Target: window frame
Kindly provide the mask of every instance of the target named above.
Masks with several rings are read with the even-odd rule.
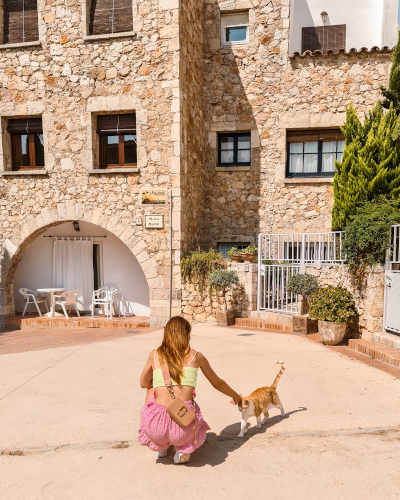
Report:
[[[251,166],[252,155],[251,140],[251,132],[237,132],[233,133],[227,132],[218,133],[218,167],[237,166],[247,166],[247,167]],[[234,137],[234,157],[232,163],[221,163],[221,153],[222,152],[221,145],[221,141],[223,137]],[[249,136],[250,144],[250,149],[249,147],[250,155],[250,162],[237,162],[238,150],[238,136]]]
[[[317,172],[308,172],[306,173],[302,172],[298,173],[290,172],[290,144],[295,144],[296,142],[289,142],[286,136],[286,179],[301,178],[331,178],[335,176],[336,170],[328,172],[322,172],[323,161],[323,142],[330,142],[319,139],[318,141],[313,140],[298,142],[296,144],[303,143],[303,169],[304,167],[304,157],[306,153],[304,153],[304,144],[307,142],[318,142],[317,163]],[[336,150],[335,154],[337,159],[338,154],[343,153],[338,151],[338,145],[339,139],[336,139]]]
[[[40,44],[40,21],[38,0],[36,2],[36,9],[31,9],[36,12],[35,21],[35,28],[37,28],[37,38],[36,36],[31,40],[24,40],[27,36],[29,39],[29,30],[25,31],[25,22],[27,16],[28,22],[30,17],[28,9],[22,13],[22,24],[23,28],[22,33],[22,41],[9,40],[10,34],[10,28],[6,29],[6,25],[7,21],[6,16],[6,8],[7,8],[5,4],[7,0],[3,0],[1,3],[1,7],[2,11],[0,16],[0,20],[2,24],[1,29],[1,46],[16,45],[20,46]],[[9,38],[6,40],[7,33]]]
[[[316,51],[320,51],[325,54],[329,51],[337,52],[340,50],[346,50],[347,34],[347,24],[336,24],[334,25],[313,26],[309,27],[307,26],[302,28],[302,54],[309,50],[312,54]],[[322,47],[316,47],[306,48],[308,40],[306,36],[314,38],[314,43],[317,39],[319,43],[322,35]],[[335,38],[334,48],[329,47],[330,38]],[[344,46],[338,48],[339,41],[335,40],[338,38],[342,38],[343,44]],[[325,48],[325,43],[327,44],[327,48]]]
[[[99,138],[99,144],[100,156],[99,154],[100,162],[100,169],[126,168],[136,168],[138,162],[130,164],[125,164],[125,155],[124,140],[124,136],[129,134],[125,132],[126,133],[116,134],[111,133],[109,134],[98,134]],[[118,154],[119,164],[107,164],[105,161],[105,143],[104,139],[110,136],[119,137],[118,146]],[[130,134],[136,136],[136,160],[137,158],[137,133],[135,134]]]
[[[120,36],[124,36],[128,34],[134,34],[134,5],[132,0],[128,1],[128,5],[131,5],[132,9],[132,25],[128,27],[131,29],[121,31],[114,31],[115,11],[114,13],[114,17],[111,16],[111,20],[112,30],[109,32],[93,33],[94,29],[95,19],[95,13],[92,8],[93,6],[93,0],[85,0],[86,6],[86,38],[91,39],[111,38],[115,38]]]
[[[39,132],[35,132],[33,133],[24,134],[20,133],[10,133],[11,149],[12,171],[20,171],[43,170],[45,167],[45,165],[41,166],[36,166],[36,155],[34,139],[35,133]],[[16,166],[17,148],[17,137],[19,138],[23,135],[28,135],[29,152],[29,156],[30,166]],[[43,147],[44,150],[44,144]]]
[[[239,250],[241,249],[238,247],[242,247],[242,249],[246,248],[252,244],[251,242],[242,242],[238,241],[234,242],[230,241],[226,242],[222,241],[218,241],[217,244],[217,251],[225,256],[229,259],[229,257],[226,253],[232,248],[236,248]],[[230,248],[226,251],[219,248],[220,245],[230,246]]]
[[[224,25],[224,19],[242,14],[246,14],[249,18],[249,9],[244,11],[231,13],[221,13],[221,46],[244,45],[249,44],[249,33],[250,19],[247,23],[241,24],[230,24]],[[236,41],[226,41],[226,28],[242,28],[244,27],[246,28],[246,40]]]

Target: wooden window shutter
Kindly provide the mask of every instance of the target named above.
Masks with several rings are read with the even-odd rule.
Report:
[[[340,129],[319,129],[317,130],[303,130],[287,131],[287,142],[291,143],[294,142],[323,141],[327,141],[344,140],[344,136]]]
[[[4,3],[4,43],[19,43],[35,41],[39,40],[37,0],[6,0]]]
[[[346,49],[346,25],[332,25],[334,26],[316,27],[311,27],[303,28],[302,33],[302,53],[308,50],[312,52],[319,50],[325,53],[329,50],[336,52],[341,49]]]
[[[133,30],[133,21],[132,0],[91,0],[91,4],[89,30],[89,35],[98,35],[102,34],[127,32]]]
[[[42,118],[25,118],[23,119],[10,119],[8,123],[8,127],[7,129],[9,133],[20,134],[39,133],[43,133]]]
[[[127,133],[136,134],[136,114],[123,114],[121,115],[99,115],[97,118],[97,132],[102,135],[113,134],[120,134]]]

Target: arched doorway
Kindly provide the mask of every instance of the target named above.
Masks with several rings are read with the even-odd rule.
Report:
[[[77,237],[83,239],[90,237],[90,243],[93,247],[92,262],[93,270],[90,297],[92,291],[98,287],[108,285],[116,286],[124,295],[123,313],[128,315],[145,316],[150,316],[149,287],[145,273],[133,252],[121,239],[111,232],[98,225],[83,221],[78,221],[80,232],[74,230],[73,221],[69,221],[49,225],[33,236],[16,251],[8,266],[8,271],[4,282],[4,298],[7,304],[6,315],[22,312],[24,301],[19,289],[23,287],[35,290],[39,288],[46,288],[54,286],[54,256],[53,247],[55,238],[59,239],[70,240]],[[90,298],[82,302],[81,310],[89,311],[91,307]]]

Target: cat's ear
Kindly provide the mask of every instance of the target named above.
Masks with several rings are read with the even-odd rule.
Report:
[[[245,398],[243,398],[241,402],[242,408],[247,409],[250,405],[250,400]]]

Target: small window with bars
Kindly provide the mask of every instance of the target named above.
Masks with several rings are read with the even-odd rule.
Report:
[[[38,41],[39,39],[38,15],[37,0],[3,0],[3,44],[13,44]]]
[[[11,119],[9,120],[7,129],[11,139],[11,147],[12,169],[16,171],[21,170],[34,170],[43,169],[45,164],[44,151],[44,138],[41,118],[31,118],[29,119]]]
[[[133,17],[132,0],[90,0],[90,10],[89,31],[89,35],[98,35],[118,33],[129,32],[133,31]]]
[[[100,152],[100,168],[137,167],[137,146],[136,123],[136,114],[124,114],[122,115],[101,115],[97,117],[97,133],[99,134]]]
[[[345,139],[341,131],[329,129],[330,130],[287,131],[287,177],[331,177],[335,175],[335,159],[341,163],[345,144]]]
[[[302,53],[309,51],[313,52],[319,49],[322,53],[326,53],[329,50],[336,52],[342,49],[346,50],[346,25],[331,25],[333,26],[306,27],[302,29]]]
[[[217,244],[217,248],[218,252],[222,254],[224,258],[228,259],[229,257],[227,252],[231,250],[232,248],[236,248],[239,251],[243,250],[249,246],[251,246],[249,242],[244,243],[242,242],[220,242],[218,243]]]

